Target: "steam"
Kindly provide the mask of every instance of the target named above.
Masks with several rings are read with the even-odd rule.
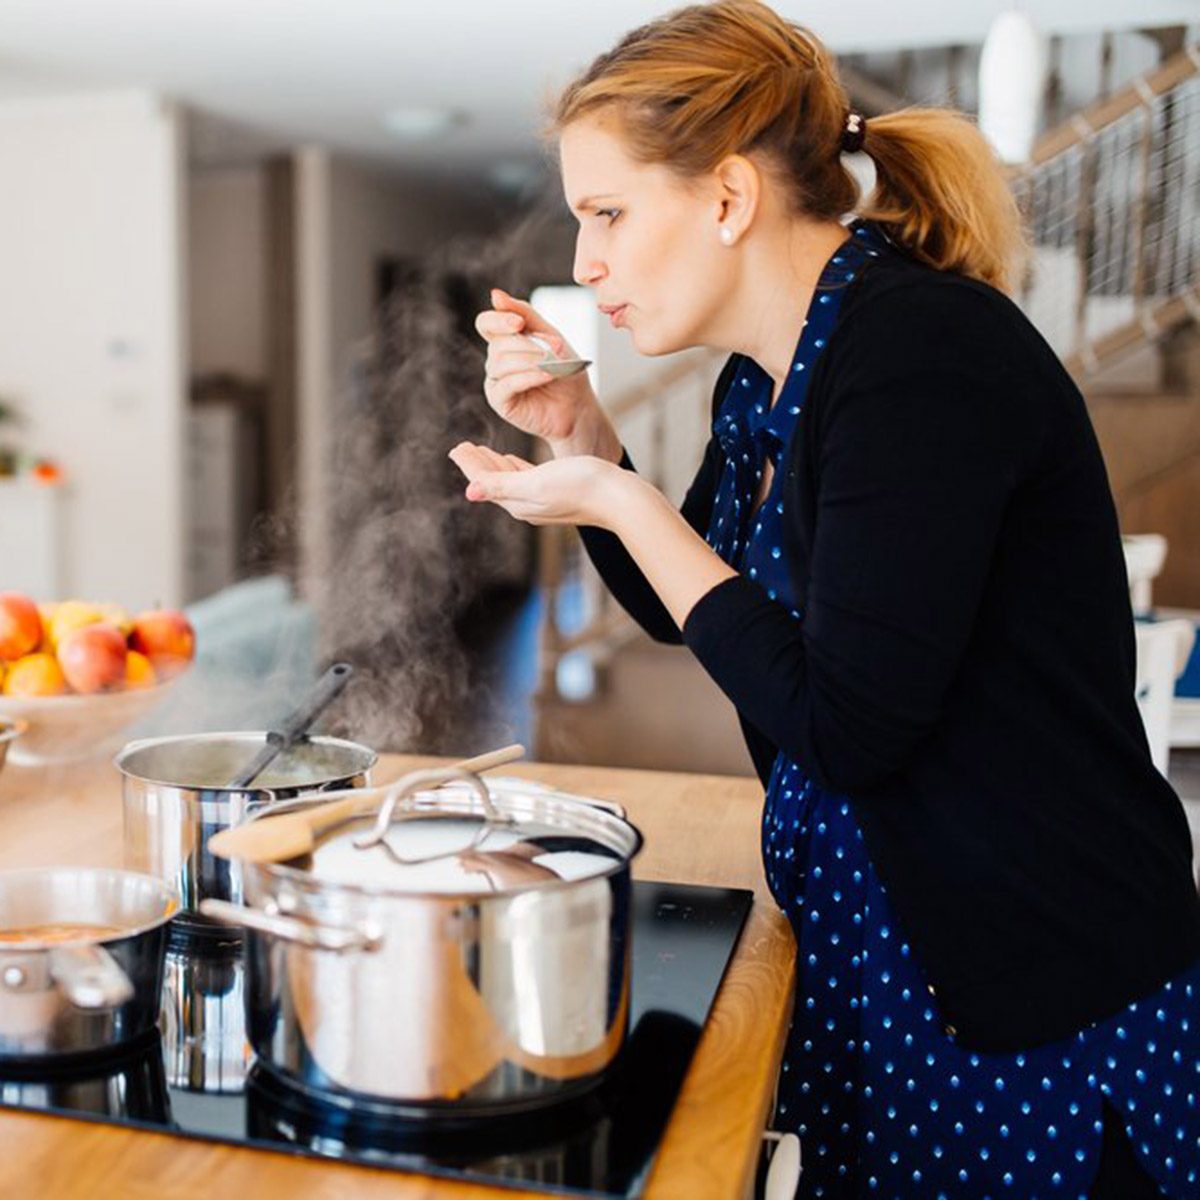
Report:
[[[468,504],[463,480],[446,453],[464,438],[529,457],[532,443],[490,411],[482,392],[485,346],[473,328],[473,315],[489,305],[489,289],[497,285],[518,295],[568,276],[570,236],[559,197],[547,187],[509,227],[488,238],[460,238],[427,255],[382,310],[349,378],[334,397],[325,485],[331,561],[321,575],[298,573],[296,502],[254,525],[243,584],[191,607],[197,619],[198,660],[161,706],[126,736],[278,727],[327,664],[349,661],[357,673],[318,727],[381,750],[468,755],[514,740],[514,720],[483,681],[462,639],[469,605],[492,585],[525,580],[532,568],[533,530],[492,506]]]
[[[350,660],[358,671],[338,710],[346,734],[380,749],[451,753],[472,752],[513,737],[512,722],[481,694],[457,627],[471,602],[491,585],[523,576],[533,553],[533,531],[492,506],[469,505],[463,498],[463,480],[446,453],[464,438],[528,457],[531,443],[490,411],[482,394],[485,346],[472,327],[474,313],[488,306],[489,289],[496,285],[523,296],[545,277],[537,274],[563,232],[561,200],[546,192],[508,229],[488,239],[459,239],[426,257],[415,277],[397,289],[382,313],[353,380],[337,397],[326,492],[330,502],[332,561],[327,578],[302,580],[302,590],[316,602],[320,618],[322,660]]]

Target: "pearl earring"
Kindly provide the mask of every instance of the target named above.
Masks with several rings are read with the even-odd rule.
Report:
[[[728,227],[721,227],[719,231],[719,237],[723,244],[727,246],[731,246],[733,242],[734,236],[733,230]]]

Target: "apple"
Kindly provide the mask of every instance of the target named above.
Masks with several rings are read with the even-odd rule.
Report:
[[[96,610],[99,615],[99,619],[116,626],[124,637],[128,638],[133,629],[133,619],[130,613],[124,608],[118,605],[110,603],[96,605]]]
[[[147,656],[160,678],[176,673],[190,662],[195,653],[195,637],[193,629],[186,616],[178,610],[160,609],[143,612],[134,619],[132,631],[129,637],[129,648]]]
[[[86,694],[98,692],[124,684],[127,664],[127,646],[124,638],[115,626],[105,623],[87,625],[70,633],[57,646],[57,658],[64,677],[74,691]]]
[[[42,629],[41,618],[35,603],[25,595],[15,592],[2,592],[0,596],[0,659],[16,660],[35,651],[42,640]]]
[[[104,618],[97,607],[86,601],[72,599],[56,604],[49,621],[47,641],[47,648],[55,652],[71,633],[83,627],[101,622]]]

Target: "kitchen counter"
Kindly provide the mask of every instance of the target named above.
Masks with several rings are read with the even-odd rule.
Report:
[[[645,1194],[650,1200],[736,1198],[749,1195],[791,1010],[795,949],[790,929],[768,895],[761,868],[758,826],[762,795],[758,781],[712,776],[524,763],[504,768],[504,773],[541,780],[566,790],[620,802],[645,835],[646,846],[634,865],[635,878],[752,889],[756,899],[681,1091]],[[123,1200],[172,1200],[203,1195],[253,1195],[256,1200],[429,1200],[478,1200],[547,1195],[410,1175],[58,1118],[0,1111],[0,1196],[34,1190],[49,1200],[119,1197]],[[121,865],[121,787],[115,770],[103,762],[85,767],[36,770],[7,766],[0,775],[0,867],[64,864]],[[412,767],[430,765],[434,760],[385,755],[374,773],[375,782],[388,782]]]

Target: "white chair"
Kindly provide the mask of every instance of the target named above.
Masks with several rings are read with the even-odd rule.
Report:
[[[1186,667],[1197,632],[1190,621],[1181,618],[1150,622],[1136,622],[1137,653],[1136,684],[1137,700],[1145,726],[1154,765],[1166,775],[1172,739],[1172,724],[1175,683]]]
[[[1123,535],[1122,540],[1130,591],[1131,601],[1134,613],[1139,616],[1148,614],[1152,608],[1152,581],[1160,574],[1166,558],[1168,543],[1163,536],[1156,534]]]

